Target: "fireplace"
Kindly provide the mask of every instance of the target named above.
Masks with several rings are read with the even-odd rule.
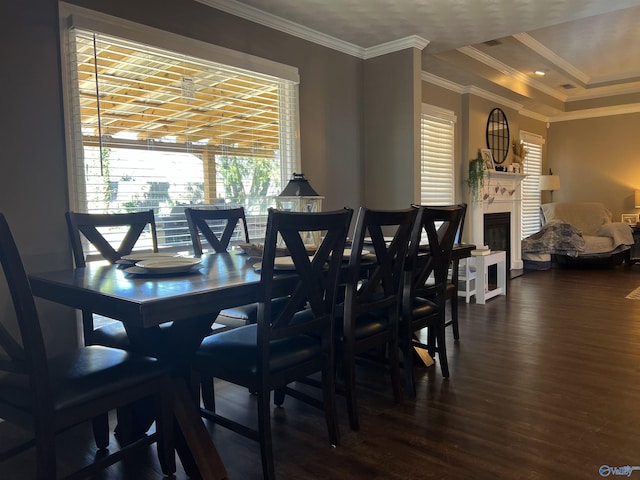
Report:
[[[521,229],[520,225],[521,211],[521,182],[526,175],[505,172],[485,171],[484,185],[478,200],[469,202],[468,219],[470,226],[466,230],[469,242],[480,246],[487,245],[493,250],[503,250],[507,252],[507,277],[512,269],[518,270],[523,268],[521,252]]]
[[[484,214],[484,241],[485,245],[489,246],[492,251],[506,251],[506,272],[510,272],[511,256],[511,212],[499,212],[497,213],[488,213]],[[497,285],[497,265],[491,265],[488,270],[488,278],[487,280],[489,285]]]
[[[484,244],[488,246],[492,250],[501,250],[507,252],[506,259],[506,269],[510,272],[510,267],[511,237],[510,233],[511,229],[511,212],[499,212],[497,213],[488,213],[484,214]]]

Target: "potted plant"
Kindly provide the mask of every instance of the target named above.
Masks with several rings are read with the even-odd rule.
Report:
[[[480,194],[480,192],[484,184],[484,161],[481,155],[480,149],[479,148],[477,158],[470,160],[469,165],[469,169],[467,183],[469,187],[471,199],[474,203],[478,201]]]

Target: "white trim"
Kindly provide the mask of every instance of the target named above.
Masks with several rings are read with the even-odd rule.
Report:
[[[416,35],[410,36],[365,49],[363,59],[368,59],[387,54],[411,48],[416,48],[422,51],[429,43],[429,41]]]
[[[589,87],[608,86],[603,84],[609,84],[623,82],[627,82],[631,79],[640,77],[640,71],[637,70],[624,73],[605,76],[590,76],[546,47],[526,33],[513,34],[513,38],[519,41],[569,75],[573,77],[583,84],[582,86]]]
[[[273,29],[326,47],[364,60],[410,48],[424,49],[428,45],[429,41],[416,35],[409,36],[371,47],[365,48],[336,38],[248,5],[239,2],[235,0],[195,0],[199,2],[213,8]]]
[[[273,61],[242,52],[236,51],[191,38],[179,35],[105,14],[81,7],[61,2],[60,7],[60,16],[62,24],[67,28],[76,27],[124,38],[187,55],[288,80],[299,83],[299,77],[298,68]]]
[[[468,86],[463,89],[463,93],[473,94],[473,95],[498,103],[500,103],[504,106],[518,111],[524,108],[522,104],[513,101],[499,95],[477,87],[473,86]]]
[[[359,58],[364,58],[365,48],[335,38],[325,34],[258,9],[245,4],[240,3],[234,0],[195,0],[198,2],[233,15],[253,22],[303,39]]]
[[[533,143],[541,145],[545,145],[545,139],[541,135],[532,133],[522,130],[520,130],[519,135],[520,135],[520,139],[529,143]]]
[[[454,82],[440,77],[436,75],[422,70],[421,75],[421,80],[432,84],[451,91],[461,94],[465,93],[464,91],[464,87]]]
[[[572,112],[567,112],[554,116],[550,117],[549,122],[555,122],[575,120],[618,115],[640,112],[640,103],[633,103],[635,104],[630,104],[618,106],[595,108]]]
[[[565,102],[569,95],[562,94],[550,87],[507,65],[471,46],[458,48],[457,51],[500,72],[505,75],[532,87],[539,91],[559,100]]]
[[[590,80],[589,76],[569,62],[559,56],[554,52],[543,45],[528,34],[526,33],[521,33],[513,35],[514,39],[520,42],[559,68],[585,85],[589,84]]]
[[[448,121],[452,123],[456,123],[457,119],[454,111],[447,109],[424,103],[422,103],[422,114],[426,115],[442,120]]]

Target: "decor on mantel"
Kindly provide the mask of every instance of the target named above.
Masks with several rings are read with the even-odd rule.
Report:
[[[523,142],[521,141],[518,143],[514,142],[512,145],[512,150],[514,157],[512,163],[516,163],[523,164],[525,159],[528,152],[524,146]]]
[[[477,203],[480,195],[480,192],[484,184],[484,161],[480,149],[478,149],[477,158],[470,160],[467,183],[470,190],[470,196],[473,203]]]

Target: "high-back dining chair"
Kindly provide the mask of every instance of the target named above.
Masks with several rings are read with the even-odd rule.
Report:
[[[322,382],[322,401],[299,393],[295,397],[323,409],[331,443],[336,446],[339,439],[335,400],[334,349],[333,336],[337,285],[352,209],[314,213],[277,211],[272,209],[269,213],[261,267],[257,323],[225,331],[205,338],[197,352],[193,364],[194,372],[218,378],[246,387],[257,394],[258,428],[251,428],[232,419],[220,416],[214,409],[202,409],[202,416],[249,438],[259,440],[264,478],[270,480],[275,478],[270,421],[270,391],[284,388],[289,384],[321,371]],[[303,234],[309,231],[321,231],[324,236],[314,256],[310,258],[303,241]],[[291,257],[285,257],[287,271],[277,271],[280,260],[276,265],[276,247],[279,234],[286,245]],[[286,303],[276,312],[272,307],[273,297],[286,298]]]
[[[158,251],[156,226],[153,209],[149,211],[119,214],[96,214],[72,212],[66,212],[67,225],[76,267],[84,267],[86,263],[86,257],[82,241],[82,237],[86,238],[98,251],[102,257],[112,263],[131,253],[146,228],[150,231],[153,253]],[[82,314],[84,341],[86,345],[102,345],[129,350],[131,346],[124,327],[121,322],[114,321],[100,328],[95,328],[93,312],[83,309]],[[124,232],[124,237],[119,245],[112,245],[108,235],[108,230],[113,228],[121,228]]]
[[[451,260],[451,253],[463,210],[461,206],[433,207],[421,206],[416,209],[418,213],[411,236],[411,240],[406,262],[402,298],[402,318],[400,324],[401,339],[400,343],[403,354],[403,360],[405,372],[405,389],[408,395],[415,395],[415,386],[413,376],[413,347],[427,348],[432,357],[437,352],[443,375],[446,379],[449,375],[446,353],[445,330],[445,310],[449,268]],[[428,326],[428,341],[426,345],[414,339],[414,332]],[[423,252],[420,244],[423,231],[427,236],[429,247],[428,252]]]
[[[10,451],[12,455],[36,445],[37,478],[43,480],[58,478],[55,435],[74,425],[90,420],[100,419],[110,410],[150,396],[158,398],[160,407],[157,418],[157,433],[141,439],[108,456],[96,455],[97,460],[77,473],[78,477],[89,476],[119,460],[122,455],[157,440],[160,459],[164,474],[170,475],[175,472],[175,457],[173,449],[172,425],[173,421],[171,391],[169,385],[171,372],[156,359],[102,346],[88,346],[47,359],[38,316],[27,275],[5,217],[0,213],[0,262],[10,294],[19,328],[19,338],[14,337],[0,322],[0,348],[6,355],[0,363],[0,418],[19,425],[33,432],[34,439]],[[95,435],[98,449],[105,449],[109,445],[108,426]]]
[[[337,359],[341,364],[351,430],[359,430],[359,424],[356,391],[356,356],[378,347],[387,347],[394,398],[398,404],[401,400],[398,342],[398,325],[403,268],[412,226],[417,213],[416,209],[389,211],[360,208],[356,223],[349,261],[341,323],[337,331]],[[362,280],[363,263],[374,264],[367,267],[370,273]],[[371,254],[361,255],[363,248],[372,250]],[[385,235],[392,235],[390,241]]]
[[[249,237],[245,212],[243,206],[238,208],[222,209],[215,209],[211,208],[205,209],[189,208],[185,208],[184,212],[187,219],[195,256],[200,257],[203,252],[202,243],[200,238],[200,234],[204,237],[215,252],[223,252],[227,250],[234,233],[239,225],[241,226],[245,243],[249,243]]]
[[[460,260],[451,258],[451,276],[450,280],[447,284],[446,293],[446,298],[450,303],[451,320],[445,323],[445,327],[452,326],[453,334],[455,340],[459,340],[458,305],[458,299]],[[457,204],[462,209],[454,241],[454,246],[462,243],[462,237],[467,207],[467,203]]]

